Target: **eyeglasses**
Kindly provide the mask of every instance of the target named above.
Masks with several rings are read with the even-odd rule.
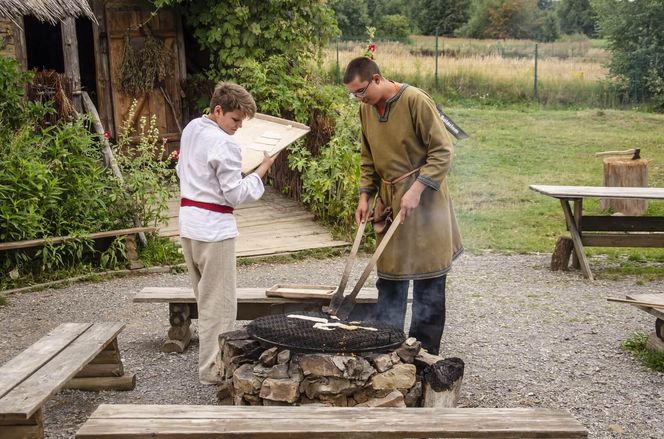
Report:
[[[372,83],[371,79],[370,81],[369,79],[369,83],[364,87],[354,92],[352,92],[349,94],[353,97],[357,98],[361,98],[365,96],[367,90]]]

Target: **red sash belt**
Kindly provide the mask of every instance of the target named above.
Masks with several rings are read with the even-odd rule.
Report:
[[[185,198],[181,198],[180,206],[184,207],[186,206],[197,207],[203,209],[220,213],[228,213],[233,214],[234,208],[229,206],[211,203],[196,201]]]

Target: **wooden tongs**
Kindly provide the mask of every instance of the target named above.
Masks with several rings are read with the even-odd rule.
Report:
[[[342,320],[347,320],[355,305],[355,300],[382,253],[399,226],[400,224],[400,212],[397,212],[392,223],[365,268],[350,294],[345,296],[344,295],[345,290],[352,267],[363,236],[368,219],[361,223],[358,228],[351,251],[346,263],[339,286],[330,300],[330,306],[323,306],[323,312],[337,317]]]

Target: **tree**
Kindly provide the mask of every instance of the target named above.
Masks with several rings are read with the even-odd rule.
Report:
[[[477,38],[514,38],[521,39],[536,38],[543,21],[542,17],[537,5],[537,0],[477,0],[473,5],[471,18],[466,25],[459,29],[460,35]]]
[[[545,14],[543,22],[539,32],[537,36],[538,41],[546,42],[550,42],[554,41],[560,37],[560,31],[559,20],[557,15],[554,11],[550,11]]]
[[[342,38],[347,39],[363,39],[366,27],[370,24],[367,4],[366,0],[331,0],[329,4],[334,12],[338,27],[340,29]]]
[[[637,0],[632,2],[609,0],[593,0],[592,5],[597,14],[600,33],[608,40],[611,53],[610,70],[615,77],[625,88],[630,97],[636,100],[651,99],[658,111],[664,110],[664,26],[664,3],[660,0]]]
[[[425,35],[434,35],[437,27],[440,35],[451,35],[457,29],[463,25],[468,21],[470,10],[470,0],[417,0],[413,5],[417,15],[416,19],[420,32]]]
[[[562,33],[567,34],[582,33],[590,37],[595,36],[595,24],[596,20],[595,15],[589,0],[562,0],[558,8],[558,12],[560,21],[560,26]]]
[[[407,17],[402,15],[397,14],[395,15],[384,15],[377,26],[376,33],[377,38],[389,40],[406,41],[411,33],[411,28],[410,23]]]

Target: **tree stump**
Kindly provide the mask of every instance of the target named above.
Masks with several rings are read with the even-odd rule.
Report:
[[[569,269],[569,265],[570,257],[573,251],[574,247],[572,239],[570,237],[562,236],[557,240],[551,260],[551,265],[550,267],[552,271],[560,271],[558,270],[566,271]]]
[[[456,407],[459,396],[462,381],[464,372],[464,363],[461,359],[454,357],[447,358],[427,367],[424,371],[423,376],[424,389],[422,406],[427,407],[450,408]]]
[[[644,159],[638,159],[634,160],[630,159],[611,157],[603,160],[604,166],[604,186],[609,187],[648,187],[648,160]],[[647,209],[647,200],[629,199],[610,199],[604,198],[600,200],[600,207],[603,209],[609,209],[616,213],[620,213],[627,216],[636,216],[643,215]]]

